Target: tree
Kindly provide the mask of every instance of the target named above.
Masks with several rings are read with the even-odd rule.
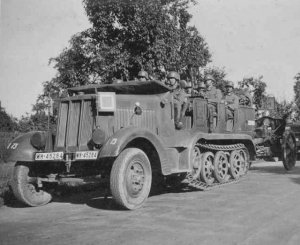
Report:
[[[284,100],[280,102],[279,103],[276,99],[275,102],[275,110],[270,115],[270,116],[280,118],[286,118],[290,116],[293,110],[293,102],[289,102],[285,100]]]
[[[253,103],[255,106],[257,110],[262,107],[262,104],[266,97],[266,83],[262,80],[263,78],[263,76],[259,76],[258,78],[252,77],[247,78],[243,78],[243,80],[238,82],[239,87],[241,90],[244,86],[248,86],[250,91],[253,95]]]
[[[14,120],[15,119],[12,119],[1,107],[0,110],[0,131],[12,131],[16,128],[16,124]]]
[[[55,130],[56,119],[57,111],[58,108],[54,108],[55,112],[54,113],[50,110],[52,110],[52,104],[50,100],[49,102],[49,97],[42,95],[40,95],[37,99],[35,104],[33,105],[32,110],[32,114],[27,113],[26,115],[21,117],[21,118],[18,122],[18,131],[23,132],[28,132],[34,130],[43,131],[47,131],[49,127],[52,132]]]
[[[125,1],[99,0],[83,0],[84,5],[88,18],[92,25],[89,29],[75,35],[71,38],[69,47],[64,49],[61,54],[50,60],[59,73],[43,89],[57,88],[63,90],[72,86],[82,85],[99,82],[111,82],[115,77],[127,81],[135,78],[140,70],[144,69],[154,78],[158,76],[162,70],[176,70],[184,74],[188,70],[205,66],[210,60],[211,56],[206,43],[195,27],[187,25],[192,17],[186,9],[196,1],[191,0],[129,0]]]
[[[295,83],[293,88],[294,90],[295,95],[294,100],[295,107],[294,108],[296,115],[296,119],[299,120],[300,118],[300,72],[296,74],[294,78],[295,79]]]

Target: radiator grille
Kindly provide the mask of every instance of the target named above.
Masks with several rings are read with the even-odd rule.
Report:
[[[85,149],[87,149],[87,143],[91,138],[94,125],[93,110],[91,100],[72,100],[70,101],[65,101],[61,103],[60,110],[58,126],[57,130],[56,149],[66,148],[66,150],[71,151]]]

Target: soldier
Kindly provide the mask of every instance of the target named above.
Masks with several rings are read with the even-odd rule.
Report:
[[[232,131],[233,127],[234,117],[234,112],[236,108],[237,110],[239,103],[239,98],[233,93],[233,89],[234,87],[233,82],[229,81],[226,85],[226,92],[224,97],[226,109],[226,127],[227,131]]]
[[[192,95],[196,97],[199,97],[203,99],[207,99],[206,92],[206,84],[205,86],[204,82],[199,82],[197,87],[196,90],[194,90]]]
[[[138,80],[143,82],[148,80],[149,78],[148,73],[146,71],[142,70],[138,73]]]
[[[249,88],[249,85],[245,83],[245,84],[242,85],[242,94],[240,95],[239,102],[240,105],[251,106],[252,106],[252,97],[250,93],[251,92]]]
[[[205,81],[206,85],[206,95],[208,99],[214,100],[218,100],[218,101],[222,99],[222,94],[221,90],[217,89],[214,85],[213,83],[215,82],[214,78],[210,75],[208,75]]]
[[[184,80],[180,80],[179,84],[181,88],[185,90],[185,89],[187,86],[187,82]]]
[[[180,86],[184,89],[185,93],[189,96],[191,96],[192,90],[192,83],[190,81],[182,80],[180,82]]]
[[[187,95],[182,87],[181,87],[179,82],[180,78],[179,74],[175,71],[171,71],[167,76],[167,78],[166,85],[169,86],[173,93],[174,105],[174,117],[175,125],[176,129],[181,129],[183,126],[182,120],[184,115],[187,108]]]
[[[215,82],[214,78],[210,75],[209,74],[206,78],[206,91],[205,95],[208,100],[208,111],[209,127],[209,131],[213,133],[217,125],[217,115],[218,117],[217,110],[217,104],[222,98],[222,94],[221,90],[217,89],[213,84],[213,82]]]

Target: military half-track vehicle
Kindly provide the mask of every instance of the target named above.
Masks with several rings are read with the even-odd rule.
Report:
[[[9,161],[16,162],[11,184],[13,192],[18,199],[29,206],[38,206],[46,204],[51,201],[53,188],[58,185],[66,183],[87,183],[92,180],[108,181],[112,196],[119,205],[126,209],[135,209],[141,207],[147,199],[155,176],[160,175],[171,177],[185,175],[185,180],[188,186],[201,190],[212,188],[217,185],[234,182],[247,173],[249,162],[255,159],[255,147],[252,140],[252,134],[254,130],[254,112],[252,108],[242,107],[236,109],[233,127],[230,131],[226,131],[225,102],[217,102],[217,123],[214,132],[209,134],[207,100],[195,97],[189,98],[191,106],[183,119],[183,128],[179,130],[175,129],[174,120],[173,95],[168,87],[157,81],[138,82],[133,81],[119,84],[97,85],[90,85],[69,89],[70,96],[65,98],[60,101],[56,135],[52,135],[48,132],[31,132],[14,139],[8,146]]]
[[[296,137],[294,132],[297,125],[291,125],[287,124],[286,118],[277,118],[266,116],[264,116],[256,120],[256,124],[254,140],[257,149],[257,157],[266,160],[273,160],[274,157],[277,157],[280,161],[281,159],[286,170],[290,170],[294,168],[297,158],[297,143],[300,139]]]

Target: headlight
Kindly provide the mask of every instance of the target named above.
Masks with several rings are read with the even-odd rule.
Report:
[[[104,131],[98,128],[99,129],[95,129],[92,135],[92,140],[94,143],[94,144],[98,145],[102,145],[104,143],[106,136]]]
[[[32,146],[39,150],[44,149],[46,144],[46,138],[45,134],[40,132],[37,132],[33,134],[30,139],[30,144],[31,142]]]

